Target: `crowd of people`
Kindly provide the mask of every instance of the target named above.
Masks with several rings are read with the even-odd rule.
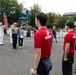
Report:
[[[46,26],[47,20],[47,15],[44,13],[38,13],[35,18],[35,23],[37,28],[38,26],[38,30],[35,32],[34,37],[34,46],[35,50],[34,63],[33,69],[31,71],[31,75],[38,75],[36,74],[43,75],[49,75],[51,70],[52,70],[52,65],[53,65],[51,61],[51,46],[53,38],[53,37],[55,38],[55,42],[57,42],[56,35],[56,34],[55,30],[50,31]],[[73,70],[72,67],[74,60],[74,54],[76,51],[76,22],[71,21],[67,21],[65,25],[65,29],[67,30],[67,33],[64,38],[63,49],[62,65],[62,75],[73,75],[72,70]],[[17,49],[17,37],[18,39],[19,48],[25,47],[23,46],[24,30],[23,31],[22,27],[21,25],[18,29],[17,24],[18,23],[13,23],[13,25],[11,25],[10,32],[11,30],[11,34],[10,35],[12,39],[11,38],[11,43],[13,43],[13,49]],[[2,31],[1,29],[3,29],[2,23],[0,23],[0,40],[0,44],[3,44],[3,39],[2,41],[3,35],[1,31]],[[75,72],[76,74],[76,70],[75,68]]]
[[[23,45],[24,34],[24,30],[23,30],[21,25],[18,29],[17,24],[18,23],[14,23],[12,27],[11,26],[12,35],[13,47],[13,49],[17,49],[17,39],[18,37],[18,42],[19,48],[25,47]]]
[[[20,49],[21,48],[24,47],[23,43],[24,35],[24,31],[22,26],[18,27],[17,28],[17,23],[13,23],[13,26],[12,24],[9,30],[10,32],[10,43],[12,43],[13,49],[17,49],[17,41]],[[4,25],[3,27],[2,22],[0,22],[0,42],[1,46],[3,43],[4,31]]]

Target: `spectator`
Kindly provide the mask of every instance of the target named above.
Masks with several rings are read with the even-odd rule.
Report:
[[[12,36],[12,30],[11,29],[13,25],[12,24],[9,30],[10,38],[10,43],[13,43]]]
[[[55,39],[56,44],[57,42],[56,32],[54,28],[52,31],[52,33]]]
[[[0,45],[3,45],[3,41],[4,35],[4,28],[2,24],[2,22],[0,22]]]
[[[13,44],[13,49],[17,49],[17,40],[18,30],[17,23],[14,23],[11,29],[12,30],[12,34]]]
[[[19,42],[18,40],[19,46],[19,48],[24,47],[23,44],[24,33],[24,29],[23,31],[22,27],[21,25],[18,32],[18,36]]]

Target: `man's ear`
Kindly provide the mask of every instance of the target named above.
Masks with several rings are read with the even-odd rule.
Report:
[[[39,25],[40,24],[40,20],[38,20]]]

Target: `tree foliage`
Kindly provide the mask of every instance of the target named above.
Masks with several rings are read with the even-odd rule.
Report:
[[[17,0],[0,0],[0,7],[2,7],[2,11],[3,13],[5,9],[7,14],[9,24],[13,24],[11,23],[16,22],[18,21],[18,14],[22,12],[23,5],[21,4],[23,3],[19,4]],[[48,28],[52,27],[51,28],[54,26],[57,28],[64,28],[65,24],[67,20],[71,20],[76,21],[76,14],[72,16],[63,16],[59,14],[57,14],[53,12],[50,12],[46,13],[48,17],[48,19],[47,24],[46,24]],[[41,7],[37,4],[33,4],[35,5],[31,6],[29,11],[30,13],[30,24],[31,26],[35,26],[35,17],[37,13],[41,12]]]
[[[47,12],[48,20],[46,25],[49,29],[50,26],[52,28],[53,27],[53,23],[56,15],[55,13],[49,12],[48,14]]]
[[[67,22],[67,17],[63,16],[58,16],[60,17],[56,17],[54,20],[53,25],[57,28],[64,28],[65,26],[66,20]]]
[[[73,15],[71,19],[74,21],[76,21],[76,14],[74,15]]]
[[[76,19],[75,15],[74,17],[73,17],[63,16],[59,14],[57,14],[53,12],[48,12],[50,13],[47,13],[48,18],[47,25],[48,28],[53,28],[54,25],[57,29],[60,28],[64,28],[65,26],[66,21],[68,20],[72,20],[74,18]]]
[[[30,6],[30,25],[35,26],[35,15],[40,12],[41,12],[41,8],[38,4],[34,4],[31,8]]]
[[[14,22],[18,21],[18,15],[22,10],[23,5],[18,3],[18,1],[16,0],[0,0],[0,7],[2,7],[2,9],[3,13],[5,9],[6,11],[6,12],[8,19],[9,23],[12,24]]]
[[[48,20],[46,26],[49,28],[53,28],[54,25],[57,29],[62,28],[62,30],[65,26],[65,24],[67,20],[71,20],[76,21],[76,14],[72,16],[65,16],[58,14],[57,14],[53,12],[50,12],[46,13],[48,17]],[[34,4],[30,9],[30,13],[31,15],[30,20],[30,24],[31,26],[35,26],[35,15],[40,12],[41,12],[41,8],[38,4]]]

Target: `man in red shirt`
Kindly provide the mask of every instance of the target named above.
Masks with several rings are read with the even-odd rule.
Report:
[[[65,36],[64,39],[64,40],[63,53],[64,51],[63,55],[62,66],[62,71],[63,75],[72,75],[72,67],[74,60],[74,48],[76,36],[75,32],[73,31],[74,25],[75,24],[71,21],[69,21],[67,22],[65,27],[68,32]]]
[[[36,15],[35,21],[37,28],[38,26],[38,31],[35,33],[34,38],[34,42],[35,54],[34,67],[32,74],[33,75],[39,74],[40,75],[49,75],[49,72],[52,68],[51,59],[50,61],[51,50],[52,36],[52,32],[50,32],[50,30],[45,27],[47,20],[47,15],[43,13],[40,13]]]

